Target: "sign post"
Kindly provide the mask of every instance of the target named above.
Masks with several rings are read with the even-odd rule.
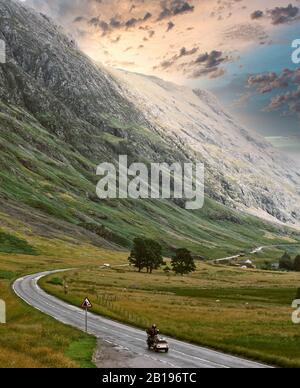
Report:
[[[81,306],[85,311],[85,332],[88,333],[88,310],[92,308],[92,305],[88,298],[84,298],[86,299],[84,300]]]

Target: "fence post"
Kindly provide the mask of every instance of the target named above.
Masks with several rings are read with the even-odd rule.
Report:
[[[0,299],[0,324],[6,324],[6,303],[4,301]]]

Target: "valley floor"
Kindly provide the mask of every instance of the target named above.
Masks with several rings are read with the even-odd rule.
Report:
[[[94,362],[91,362],[96,346],[96,340],[77,330],[66,326],[30,307],[16,297],[11,288],[14,280],[28,274],[64,268],[79,268],[75,271],[51,277],[42,281],[42,286],[49,292],[78,306],[88,294],[91,298],[95,312],[144,329],[155,321],[160,327],[163,333],[202,345],[281,366],[300,366],[300,350],[299,327],[291,323],[291,304],[295,297],[300,284],[300,273],[267,272],[256,270],[245,270],[199,263],[196,274],[182,277],[168,276],[160,270],[151,275],[139,274],[129,267],[103,268],[103,264],[109,263],[113,266],[127,263],[128,252],[109,251],[64,237],[60,239],[39,237],[20,224],[15,238],[2,234],[2,247],[8,253],[0,253],[0,296],[7,304],[7,324],[0,326],[0,367],[86,367],[101,366],[101,349],[95,353]],[[257,264],[277,261],[282,254],[282,250],[271,249],[256,255]],[[299,250],[292,245],[288,249],[294,256]],[[63,282],[68,285],[68,295],[64,295]],[[128,359],[124,364],[134,362]],[[110,352],[120,351],[113,348]]]
[[[87,294],[93,302],[93,312],[145,329],[155,321],[164,334],[201,345],[275,365],[286,367],[300,367],[300,348],[299,327],[291,322],[291,305],[296,296],[300,281],[300,274],[237,269],[228,267],[219,267],[200,263],[194,275],[182,277],[168,276],[159,270],[152,275],[141,274],[128,267],[82,269],[64,274],[64,281],[68,283],[69,291],[65,296],[57,275],[52,275],[42,280],[41,285],[48,292],[77,306]]]
[[[96,347],[96,339],[70,327],[66,326],[30,307],[18,298],[13,292],[11,286],[14,279],[31,273],[54,268],[79,267],[83,265],[95,265],[103,260],[112,262],[120,260],[120,253],[107,251],[87,245],[81,245],[79,250],[78,245],[70,242],[33,237],[27,238],[39,251],[39,256],[13,253],[8,254],[0,253],[0,298],[6,302],[7,314],[7,324],[0,324],[0,368],[58,368],[95,367],[92,357]]]

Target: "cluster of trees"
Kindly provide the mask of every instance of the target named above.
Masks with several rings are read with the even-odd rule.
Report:
[[[172,271],[176,274],[184,275],[196,271],[196,267],[194,259],[190,252],[186,249],[182,248],[177,250],[171,261],[171,268],[167,266],[163,259],[162,252],[162,248],[160,244],[154,240],[142,238],[136,238],[133,243],[133,247],[129,259],[128,259],[131,265],[138,269],[139,273],[140,272],[145,269],[151,274],[154,270],[158,269],[165,265],[164,271],[168,274]]]
[[[291,256],[286,252],[285,253],[282,257],[279,262],[279,268],[283,270],[300,272],[300,255],[296,256],[297,257],[293,260]]]
[[[162,255],[162,248],[160,244],[155,241],[150,239],[136,238],[134,241],[133,249],[132,250],[129,259],[130,264],[137,268],[140,272],[146,268],[148,273],[152,273],[156,269],[160,268],[164,263]]]

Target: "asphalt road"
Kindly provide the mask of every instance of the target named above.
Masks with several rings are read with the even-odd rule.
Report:
[[[170,344],[170,352],[167,354],[158,354],[148,351],[146,344],[146,333],[141,330],[89,313],[88,316],[88,331],[89,333],[118,347],[139,360],[138,367],[187,368],[267,368],[264,365],[228,355],[173,339],[167,338]],[[85,330],[85,312],[81,309],[68,304],[54,297],[49,295],[38,286],[38,282],[41,278],[50,274],[65,271],[51,271],[28,276],[18,279],[13,285],[14,292],[22,299],[31,306],[63,323],[77,328],[83,331]]]

